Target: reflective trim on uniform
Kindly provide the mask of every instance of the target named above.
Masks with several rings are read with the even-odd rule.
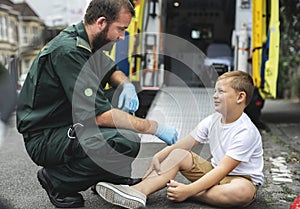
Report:
[[[89,51],[89,52],[93,52],[92,51],[90,47],[89,43],[79,36],[76,37],[77,41],[76,46],[79,47],[83,48]]]

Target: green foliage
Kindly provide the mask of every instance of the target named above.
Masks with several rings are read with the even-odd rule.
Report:
[[[300,74],[299,74],[297,75],[296,75],[292,82],[292,91],[295,97],[296,96],[298,98],[300,98]]]
[[[298,69],[300,65],[300,15],[299,11],[300,7],[300,0],[291,0],[287,1],[283,0],[280,0],[280,32],[281,30],[280,39],[280,57],[279,64],[278,87],[278,97],[290,97],[292,94],[291,89],[299,89],[299,87],[294,87],[294,85],[300,85],[299,83],[293,81],[296,76],[297,78]]]

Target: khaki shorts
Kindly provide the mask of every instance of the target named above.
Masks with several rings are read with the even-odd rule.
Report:
[[[196,181],[197,180],[213,169],[213,167],[211,163],[204,159],[200,157],[200,156],[193,152],[191,152],[193,160],[193,166],[191,170],[185,171],[181,171],[182,175],[186,178],[192,182]],[[251,180],[250,176],[243,176],[245,175],[237,176],[239,175],[232,176],[229,175],[225,177],[218,183],[221,184],[225,184],[230,183],[233,179],[238,178],[245,178],[251,182],[257,191],[258,187],[254,185],[253,181]]]

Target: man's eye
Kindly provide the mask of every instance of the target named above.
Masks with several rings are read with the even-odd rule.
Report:
[[[124,31],[126,29],[122,27],[118,27],[119,32],[120,31]]]

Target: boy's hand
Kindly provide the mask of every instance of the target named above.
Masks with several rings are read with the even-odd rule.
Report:
[[[180,183],[177,182],[173,180],[171,180],[170,183],[167,184],[168,189],[167,190],[167,198],[170,200],[178,202],[181,202],[185,200],[189,197],[189,190],[187,189],[187,185]]]
[[[162,174],[160,172],[160,162],[159,160],[155,155],[152,159],[152,160],[148,169],[143,177],[143,179],[147,178],[153,171],[156,171],[157,175],[158,175]]]

